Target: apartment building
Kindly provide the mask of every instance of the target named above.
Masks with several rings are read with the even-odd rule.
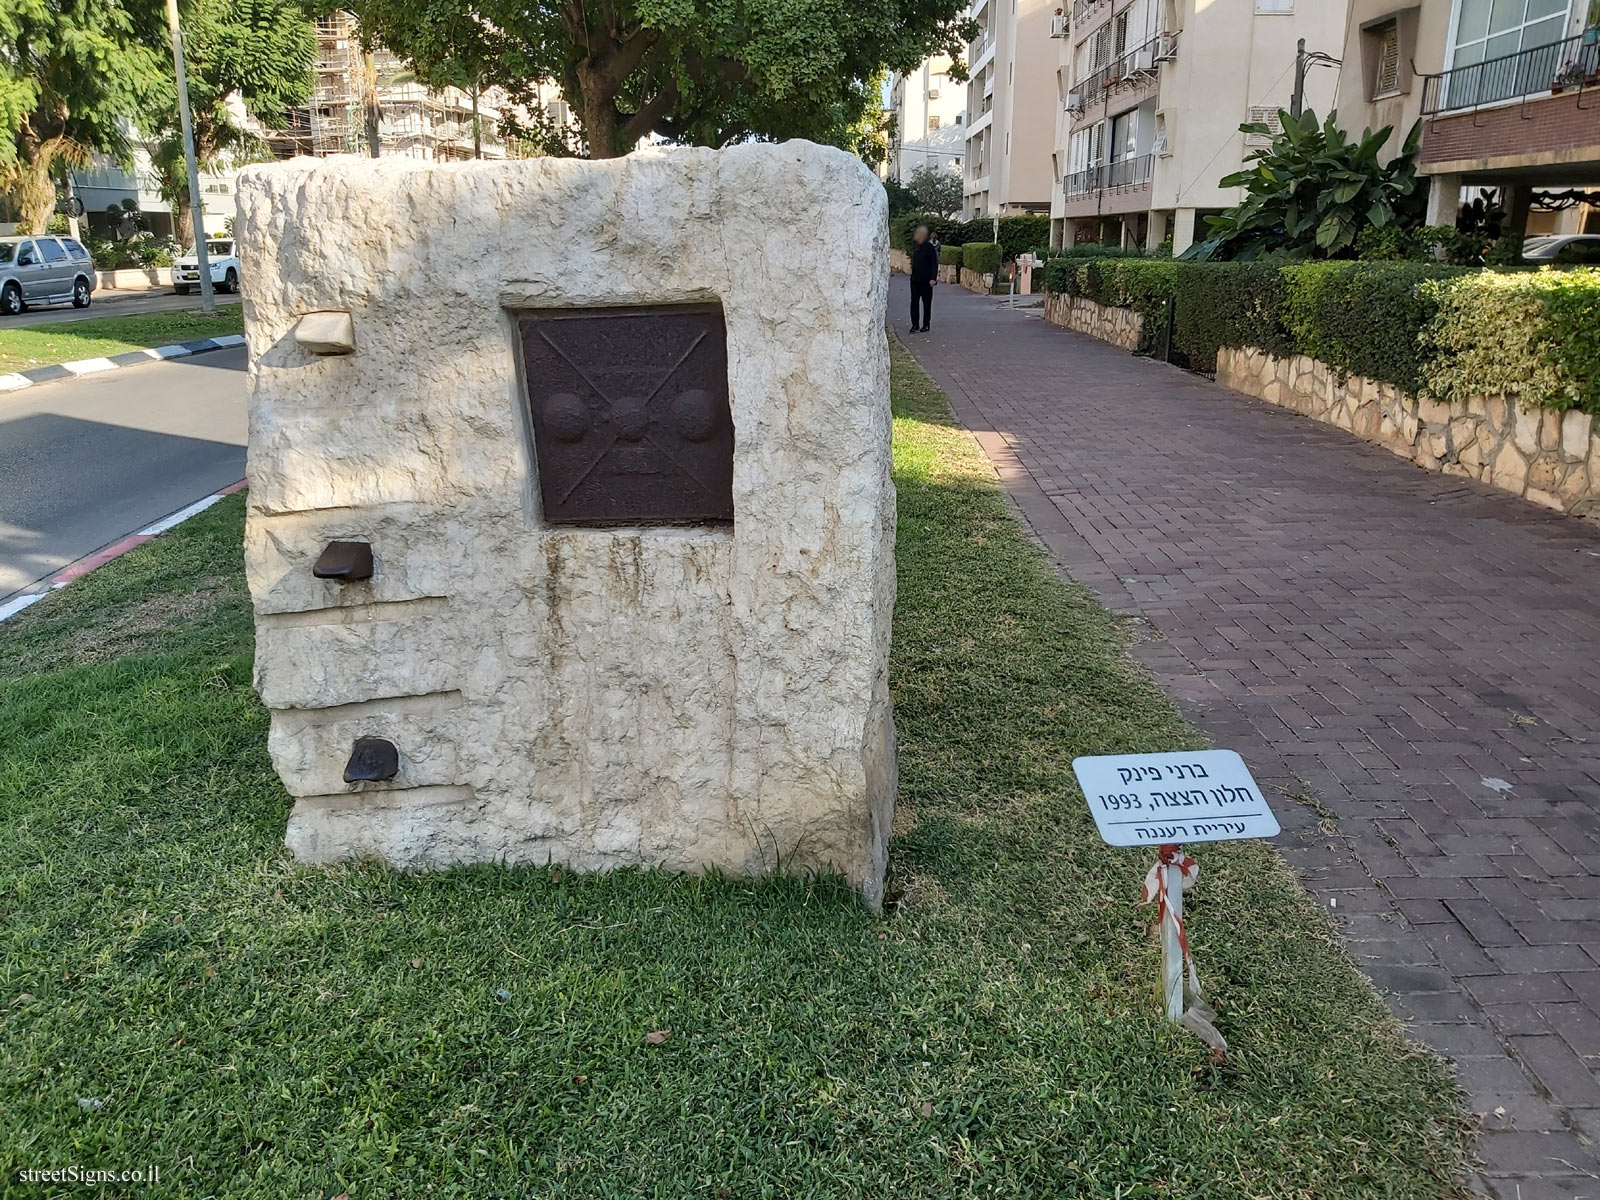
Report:
[[[978,38],[968,46],[969,80],[966,91],[964,171],[966,217],[1047,212],[1051,205],[1050,151],[1054,132],[1052,82],[1055,61],[1050,34],[1055,0],[973,0],[971,15],[982,26]]]
[[[1073,0],[1054,11],[1050,32],[1057,46],[1051,216],[1054,244],[1107,240],[1153,248],[1170,238],[1176,254],[1205,234],[1204,217],[1238,202],[1241,189],[1220,187],[1218,180],[1240,169],[1247,153],[1265,139],[1238,131],[1242,122],[1276,123],[1278,110],[1290,107],[1298,40],[1304,37],[1307,50],[1335,56],[1344,41],[1346,5],[1328,0]],[[1333,70],[1307,74],[1304,105],[1323,115],[1331,108],[1338,79]]]
[[[910,74],[895,74],[891,80],[889,108],[893,121],[886,171],[888,178],[905,181],[921,166],[960,171],[965,145],[966,88],[949,77],[954,60],[942,55],[927,59]]]
[[[1351,132],[1392,125],[1391,153],[1416,121],[1423,122],[1419,171],[1430,180],[1429,222],[1453,223],[1464,189],[1495,188],[1513,227],[1527,233],[1600,233],[1600,208],[1591,202],[1600,186],[1600,1],[1575,0],[1352,0],[1339,80],[1339,124]]]

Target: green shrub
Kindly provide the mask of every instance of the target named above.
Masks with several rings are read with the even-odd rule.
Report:
[[[1577,408],[1600,415],[1600,268],[1576,268],[1562,271],[1474,272],[1425,284],[1438,307],[1425,333],[1427,363],[1422,375],[1425,388],[1444,399],[1459,399],[1476,394],[1517,394],[1524,403],[1558,409]]]
[[[1027,215],[1001,218],[999,222],[998,242],[1002,249],[1003,259],[1010,261],[1020,255],[1048,245],[1050,240],[1050,219],[1048,215]],[[975,240],[985,240],[994,236],[992,232],[986,232],[984,236]],[[976,224],[985,224],[980,220]]]
[[[951,244],[941,243],[939,249],[939,262],[942,267],[947,266],[960,267],[963,263],[963,246],[958,244]]]
[[[1215,371],[1217,351],[1221,346],[1256,347],[1278,356],[1295,353],[1283,316],[1285,286],[1280,265],[1263,263],[1207,263],[1187,264],[1179,262],[1174,288],[1177,299],[1174,347],[1193,370]]]
[[[992,222],[988,220],[965,221],[948,219],[917,212],[906,212],[890,219],[890,243],[893,248],[909,251],[917,225],[927,225],[931,234],[937,236],[942,245],[959,245],[969,241],[989,241],[992,235]]]
[[[1437,292],[1422,285],[1431,280],[1456,276],[1461,270],[1434,264],[1399,262],[1328,262],[1281,267],[1286,296],[1281,316],[1295,351],[1321,360],[1343,375],[1354,374],[1392,383],[1413,394],[1422,387],[1427,353],[1421,336],[1438,308]]]
[[[1002,259],[1002,247],[996,242],[968,242],[963,245],[963,266],[980,273],[989,273],[998,272]]]

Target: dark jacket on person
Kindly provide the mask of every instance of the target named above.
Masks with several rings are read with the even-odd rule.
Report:
[[[940,256],[939,248],[930,241],[914,244],[910,254],[911,278],[913,282],[932,282],[937,280]]]

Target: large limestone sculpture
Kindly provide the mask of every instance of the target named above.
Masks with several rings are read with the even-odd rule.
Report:
[[[555,159],[434,166],[391,160],[299,160],[245,169],[237,193],[250,368],[248,572],[257,621],[256,685],[271,715],[271,758],[295,801],[286,840],[297,857],[315,863],[371,854],[408,869],[490,861],[733,871],[839,870],[877,907],[897,781],[887,667],[895,583],[887,364],[884,190],[854,157],[808,143],[644,152],[606,163]]]

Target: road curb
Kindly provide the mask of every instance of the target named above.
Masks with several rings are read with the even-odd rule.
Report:
[[[118,558],[135,548],[166,532],[225,498],[245,488],[248,481],[241,480],[167,515],[139,530],[69,564],[43,580],[31,585],[30,589],[0,604],[0,623],[4,621],[101,566]]]
[[[245,341],[243,334],[234,334],[126,352],[118,355],[43,366],[22,372],[0,375],[0,393],[12,393],[37,385],[152,362],[186,357],[214,350],[244,345]]]

